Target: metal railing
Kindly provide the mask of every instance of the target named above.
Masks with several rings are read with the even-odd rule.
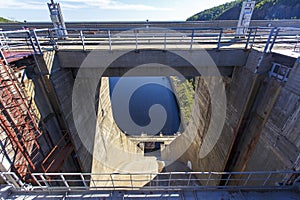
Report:
[[[265,171],[261,172],[257,171],[258,172],[179,172],[157,173],[74,173],[32,173],[32,178],[35,184],[31,185],[22,182],[13,172],[1,172],[0,175],[5,182],[17,190],[38,190],[61,191],[72,191],[95,190],[163,190],[204,189],[288,189],[295,185],[295,183],[300,181],[300,171]]]
[[[103,28],[85,28],[67,29],[68,33],[67,38],[59,39],[56,35],[55,29],[37,29],[29,30],[7,31],[0,32],[1,36],[1,40],[5,39],[2,43],[7,45],[12,50],[17,50],[26,49],[36,54],[41,54],[45,51],[49,50],[66,48],[88,50],[97,48],[110,50],[123,48],[127,48],[135,50],[146,48],[155,48],[164,49],[181,48],[186,49],[209,48],[221,49],[232,48],[239,48],[250,49],[254,47],[261,48],[265,52],[271,52],[273,48],[289,49],[294,50],[299,38],[300,28],[290,28],[284,27],[280,28],[264,27],[255,27],[249,28],[246,36],[237,36],[235,33],[236,28],[178,28],[169,29],[157,28],[141,28],[137,29],[119,28],[113,28],[109,29]]]

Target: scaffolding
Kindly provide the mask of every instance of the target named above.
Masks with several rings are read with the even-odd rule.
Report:
[[[69,133],[65,130],[61,130],[61,137],[59,141],[54,144],[51,137],[48,132],[36,109],[35,104],[32,98],[31,94],[27,93],[25,87],[22,82],[25,76],[25,71],[27,62],[21,62],[32,57],[35,63],[36,61],[35,55],[42,55],[43,53],[40,45],[37,39],[35,30],[20,30],[16,31],[0,32],[0,108],[1,112],[0,119],[0,157],[3,170],[15,172],[18,177],[23,181],[32,181],[32,172],[55,172],[60,170],[66,160],[74,150],[73,144],[70,140]],[[23,42],[18,43],[15,37],[9,37],[16,34],[20,37],[24,38]],[[48,143],[47,147],[41,148],[42,141]],[[22,78],[15,76],[24,70]],[[57,156],[63,153],[66,156]]]
[[[0,126],[2,130],[2,134],[5,133],[10,142],[12,148],[15,154],[13,160],[10,159],[12,163],[12,167],[17,174],[21,177],[24,178],[28,172],[36,170],[37,163],[44,155],[39,144],[38,145],[37,138],[41,135],[41,131],[39,130],[37,118],[33,112],[30,108],[30,102],[27,96],[23,90],[21,85],[18,80],[13,70],[6,63],[2,61],[0,64],[0,82],[1,86],[0,95],[0,107],[1,111],[0,120]]]

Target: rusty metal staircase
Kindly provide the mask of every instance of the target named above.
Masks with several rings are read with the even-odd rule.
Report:
[[[59,142],[55,145],[52,141],[47,130],[43,128],[43,123],[39,127],[39,119],[36,114],[35,108],[32,104],[32,97],[27,96],[26,88],[21,83],[16,76],[17,71],[24,68],[27,66],[19,67],[10,64],[10,59],[5,58],[6,52],[1,50],[0,71],[0,108],[1,112],[0,119],[0,137],[1,143],[0,152],[5,155],[9,161],[11,170],[15,172],[22,180],[30,180],[32,172],[57,172],[63,165],[66,160],[74,150],[74,148],[68,136],[69,135],[66,131],[62,131],[63,135]],[[47,141],[51,140],[50,144],[52,145],[50,151],[43,152],[38,139],[45,134],[48,135]]]
[[[32,181],[32,173],[43,172],[41,173],[64,171],[63,167],[74,151],[74,147],[70,138],[70,134],[66,127],[58,127],[62,129],[56,133],[48,132],[47,127],[44,123],[45,119],[39,116],[40,114],[31,95],[32,91],[27,91],[28,87],[25,87],[23,83],[24,77],[28,79],[25,84],[32,83],[35,89],[34,81],[27,77],[25,73],[21,76],[21,70],[25,70],[27,66],[36,64],[36,59],[35,55],[42,55],[43,53],[36,34],[35,30],[25,31],[7,32],[0,31],[0,108],[1,112],[0,119],[0,158],[5,158],[5,162],[1,160],[0,165],[5,167],[1,170],[16,173],[18,177],[24,181]],[[17,37],[22,38],[20,44],[16,45],[16,40],[10,40],[9,34],[17,34]]]
[[[37,118],[34,114],[30,107],[29,101],[25,93],[22,89],[20,84],[15,75],[14,71],[3,62],[0,62],[0,110],[1,108],[0,123],[2,129],[3,129],[15,150],[15,154],[12,166],[18,175],[23,178],[31,171],[35,171],[38,163],[44,156],[40,146],[37,141],[37,138],[41,135],[41,131],[39,130]]]

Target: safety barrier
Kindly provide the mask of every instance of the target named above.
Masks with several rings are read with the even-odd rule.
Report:
[[[135,50],[146,48],[157,48],[166,50],[176,48],[188,49],[207,48],[225,49],[228,48],[239,48],[250,49],[254,47],[261,48],[266,53],[271,52],[273,48],[289,49],[294,50],[299,38],[300,28],[291,28],[283,27],[279,28],[269,27],[255,27],[249,28],[247,34],[243,36],[238,36],[235,34],[236,28],[175,28],[169,29],[144,27],[135,29],[123,28],[113,28],[109,29],[103,28],[85,28],[67,29],[68,33],[66,38],[59,39],[56,35],[55,29],[36,29],[28,30],[6,31],[1,31],[1,44],[5,44],[5,46],[12,50],[22,50],[26,49],[36,54],[42,54],[44,51],[56,49],[76,49],[89,50],[97,48],[102,49],[113,50],[121,48],[127,48]]]
[[[12,186],[17,190],[38,190],[61,191],[72,191],[95,190],[159,190],[206,189],[286,189],[292,187],[295,183],[300,181],[300,171],[258,171],[254,172],[178,172],[156,173],[32,173],[33,185],[31,185],[24,183],[12,172],[1,172],[0,175],[8,185]]]

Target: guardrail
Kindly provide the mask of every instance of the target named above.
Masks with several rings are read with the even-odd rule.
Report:
[[[15,190],[37,190],[60,191],[72,191],[95,190],[171,190],[198,189],[198,190],[215,189],[288,189],[294,186],[298,182],[300,181],[300,171],[264,171],[262,172],[179,172],[157,173],[72,173],[32,173],[33,185],[27,184],[23,182],[12,172],[1,172],[0,175],[8,185],[12,185]]]
[[[264,52],[271,52],[273,48],[295,49],[298,41],[299,43],[300,28],[290,28],[284,27],[280,28],[264,27],[252,27],[248,29],[248,33],[244,36],[237,36],[235,33],[236,28],[179,28],[170,29],[156,28],[139,28],[135,29],[121,28],[113,28],[109,29],[101,28],[85,28],[67,29],[68,35],[64,38],[60,39],[56,36],[55,29],[36,29],[28,30],[8,31],[0,32],[2,42],[6,48],[18,50],[26,49],[36,54],[43,54],[44,51],[65,48],[69,48],[86,50],[98,48],[110,50],[122,48],[127,48],[135,50],[146,48],[157,48],[164,49],[181,48],[185,49],[210,48],[222,49],[231,48],[239,48],[250,49],[254,47],[262,48]],[[2,49],[5,47],[2,44]]]

